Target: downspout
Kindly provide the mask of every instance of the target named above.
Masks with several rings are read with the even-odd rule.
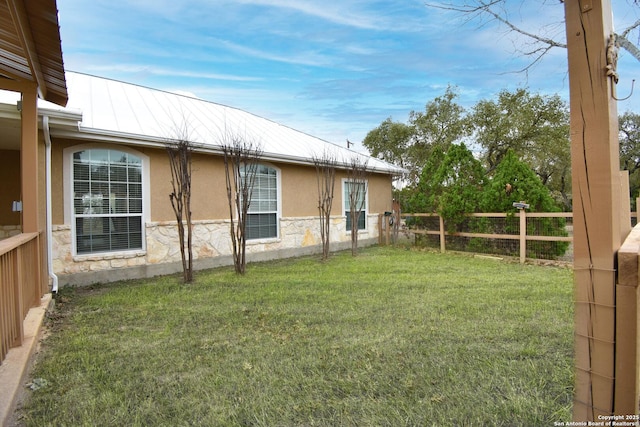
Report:
[[[46,225],[47,247],[47,255],[48,273],[52,280],[52,293],[57,293],[58,289],[58,278],[53,269],[52,257],[53,248],[52,225],[52,202],[51,179],[51,141],[49,125],[49,118],[47,115],[43,115],[43,128],[45,144],[45,164],[46,186]]]

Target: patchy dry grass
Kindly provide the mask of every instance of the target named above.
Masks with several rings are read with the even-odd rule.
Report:
[[[176,276],[61,292],[34,375],[47,384],[32,393],[21,412],[21,421],[28,426],[63,425],[145,425],[304,426],[499,425],[547,425],[570,419],[573,378],[572,341],[572,272],[563,268],[512,264],[477,258],[387,247],[366,249],[356,258],[342,252],[324,263],[308,258],[250,265],[245,277],[237,277],[229,268],[198,273],[195,284],[183,285]]]

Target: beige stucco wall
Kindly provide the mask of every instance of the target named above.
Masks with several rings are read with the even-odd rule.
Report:
[[[387,175],[376,174],[369,177],[369,213],[382,213],[392,210],[392,180],[391,176]]]
[[[313,166],[285,165],[280,165],[282,172],[282,193],[283,216],[318,216],[318,196],[316,170]],[[392,178],[388,175],[371,173],[368,177],[368,198],[369,204],[368,213],[383,213],[391,210],[392,194]],[[332,215],[339,216],[343,215],[342,209],[343,205],[342,182],[349,176],[345,170],[338,170],[335,177],[334,198],[332,205]]]
[[[51,178],[52,196],[52,224],[64,224],[64,204],[63,196],[64,192],[63,185],[63,149],[69,146],[78,144],[77,141],[72,142],[56,140],[52,142],[51,160],[52,164]]]
[[[229,214],[225,182],[224,165],[221,157],[203,154],[194,154],[193,160],[192,199],[193,220],[227,219]],[[281,171],[282,217],[318,216],[317,181],[315,167],[281,163],[265,162]],[[171,189],[171,174],[167,155],[164,149],[144,148],[135,147],[136,151],[150,157],[150,199],[151,221],[169,221],[176,220],[169,200]],[[370,174],[369,179],[369,213],[382,213],[391,209],[392,189],[391,176],[382,174]],[[52,193],[58,195],[63,195],[63,149],[76,145],[84,145],[82,141],[55,140],[52,156]],[[347,178],[346,171],[338,171],[336,175],[334,202],[332,208],[332,215],[342,215],[342,180]],[[53,224],[64,224],[64,207],[62,197],[56,197],[53,201]]]
[[[318,202],[316,173],[314,167],[302,167],[298,165],[281,164],[276,166],[281,170],[282,206],[282,215],[287,217],[314,216],[318,216]]]
[[[5,230],[20,229],[21,217],[21,213],[12,211],[12,202],[22,200],[21,187],[22,183],[21,170],[21,152],[18,150],[0,150],[0,226],[5,228]],[[41,137],[40,139],[37,152],[38,158],[38,170],[42,172],[37,176],[38,206],[38,218],[40,231],[44,229],[46,218],[46,199],[45,186],[46,184],[44,171],[45,169],[45,148]]]
[[[192,167],[192,214],[195,221],[202,220],[227,218],[229,210],[228,206],[223,162],[221,158],[209,155],[194,153]],[[149,156],[151,167],[150,175],[151,199],[151,221],[169,221],[176,219],[170,203],[169,195],[172,191],[170,166],[167,154],[163,149],[147,149],[141,152]]]
[[[149,198],[150,216],[145,226],[146,250],[124,253],[74,256],[72,248],[72,225],[64,221],[64,190],[64,150],[69,147],[83,145],[83,141],[65,140],[54,140],[52,155],[53,227],[53,247],[54,271],[61,276],[61,283],[81,284],[91,281],[138,277],[178,271],[180,258],[175,219],[168,196],[171,191],[171,176],[167,154],[163,148],[135,147],[136,151],[148,157],[150,190]],[[266,162],[280,171],[281,213],[278,238],[248,242],[248,253],[259,259],[269,256],[279,257],[315,252],[320,249],[316,172],[313,166]],[[231,250],[229,232],[229,210],[226,192],[224,166],[221,156],[193,154],[192,208],[194,225],[194,258],[202,269],[230,262]],[[373,173],[369,178],[367,230],[360,232],[360,242],[376,242],[378,234],[378,214],[391,209],[391,176]],[[332,212],[331,236],[337,250],[349,242],[350,235],[345,228],[345,219],[342,212],[342,180],[347,176],[344,170],[336,174],[335,195]],[[111,275],[116,269],[122,273]],[[97,272],[109,273],[96,276]]]
[[[21,183],[20,170],[20,151],[8,150],[0,150],[0,225],[5,226],[12,225],[20,225],[20,214],[12,211],[12,202],[22,199],[20,195],[21,191],[20,187]]]

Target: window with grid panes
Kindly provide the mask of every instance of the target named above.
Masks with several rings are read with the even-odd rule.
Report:
[[[143,219],[142,160],[137,156],[117,150],[103,149],[87,149],[73,153],[72,159],[73,177],[73,216],[77,254],[88,254],[143,249]]]
[[[254,182],[250,204],[246,221],[246,232],[247,240],[270,238],[278,238],[278,232],[277,222],[278,210],[277,169],[264,165],[258,165]]]
[[[357,230],[366,230],[366,195],[367,187],[366,183],[361,182],[343,181],[343,196],[344,210],[346,218],[346,230],[350,232],[352,224],[350,198],[352,191],[357,198],[355,204],[356,208],[360,208],[360,214],[358,218]]]

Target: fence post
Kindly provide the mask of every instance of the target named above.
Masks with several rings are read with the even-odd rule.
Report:
[[[615,283],[616,255],[621,245],[620,210],[620,173],[617,104],[615,100],[615,79],[604,69],[608,63],[615,69],[613,27],[611,0],[564,0],[570,95],[570,123],[574,220],[575,370],[575,384],[573,419],[577,421],[596,421],[614,413],[615,402],[621,397],[614,392],[615,382]],[[628,412],[615,412],[625,416]]]
[[[443,217],[439,215],[439,217],[440,245],[441,253],[445,253],[446,249],[445,240],[445,232],[444,221]]]
[[[525,209],[519,209],[520,223],[520,263],[524,265],[526,258],[526,218]]]
[[[626,197],[621,197],[620,212],[619,210],[620,220],[621,244],[624,242],[626,238],[632,230],[631,221],[631,209],[629,201]],[[627,195],[630,193],[629,186],[629,170],[620,171],[620,194]]]
[[[389,220],[391,217],[384,216],[383,220],[385,224],[385,245],[389,245],[390,243],[390,227]]]
[[[615,368],[616,376],[615,388],[616,400],[614,409],[617,414],[635,414],[637,409],[637,403],[640,396],[640,382],[638,382],[638,374],[640,370],[640,355],[638,351],[639,318],[638,313],[639,293],[640,227],[635,227],[620,248],[618,254],[618,282],[616,286],[616,322],[617,326],[615,338],[616,342]]]

